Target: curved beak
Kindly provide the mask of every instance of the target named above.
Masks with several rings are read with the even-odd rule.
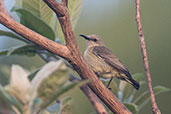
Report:
[[[80,34],[80,36],[87,40],[92,40],[90,38],[84,35]]]

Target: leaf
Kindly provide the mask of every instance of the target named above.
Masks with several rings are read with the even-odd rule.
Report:
[[[150,91],[146,91],[138,97],[134,102],[138,107],[140,109],[146,104],[147,104],[150,99],[149,92]],[[161,93],[170,91],[171,89],[169,88],[167,88],[163,86],[157,86],[153,88],[154,94],[157,95]]]
[[[68,96],[64,98],[61,100],[62,102],[63,107],[65,105],[70,104],[71,100],[72,102],[72,97],[70,96]]]
[[[124,103],[124,104],[132,113],[133,114],[137,114],[138,110],[136,105],[131,103]]]
[[[42,81],[47,78],[54,72],[59,68],[62,62],[62,60],[58,60],[60,61],[53,61],[48,63],[44,66],[42,68],[36,75],[31,82],[31,92],[30,95],[32,96],[30,96],[32,100],[37,96],[37,91]]]
[[[23,9],[25,9],[29,11],[34,15],[38,17],[48,24],[48,25],[52,27],[53,16],[55,16],[53,11],[45,4],[43,0],[23,0],[22,5]]]
[[[72,114],[71,111],[71,104],[70,104],[72,100],[72,97],[70,96],[65,97],[67,98],[62,99],[62,107],[60,113],[61,114]]]
[[[21,15],[19,15],[20,17],[20,23],[31,29],[36,32],[54,41],[55,39],[55,34],[51,27],[43,21],[38,17],[34,15],[30,12],[24,9],[15,9],[15,11]]]
[[[119,89],[122,94],[122,101],[129,102],[131,102],[136,91],[133,86],[126,82],[127,81],[122,81],[121,79],[119,86]],[[144,75],[141,73],[137,73],[133,75],[132,74],[133,79],[139,82],[141,86],[143,84],[143,80],[142,82]]]
[[[132,75],[133,79],[139,82],[144,80],[144,76],[145,78],[144,74],[140,73],[137,73]]]
[[[59,114],[60,113],[61,114],[66,112],[65,108],[69,109],[68,108],[70,107],[70,103],[72,99],[71,96],[68,96],[68,97],[61,99],[63,100],[58,101],[54,104],[48,107],[47,106],[47,111],[52,114]],[[65,113],[68,114],[70,113]]]
[[[68,2],[68,6],[70,17],[71,22],[72,26],[73,31],[78,21],[80,12],[81,10],[83,0],[69,0]],[[55,32],[56,33],[57,33],[59,39],[63,42],[64,42],[64,39],[62,30],[60,25],[58,21],[55,21],[53,25],[54,25],[53,29]],[[57,20],[55,16],[54,19],[55,20]]]
[[[70,15],[70,17],[73,29],[74,29],[78,21],[80,12],[81,10],[83,0],[69,0],[68,3],[68,7]]]
[[[0,96],[1,102],[5,101],[3,102],[8,105],[12,111],[13,107],[11,106],[15,106],[20,113],[23,113],[22,106],[20,102],[16,99],[10,95],[9,96],[9,92],[8,94],[0,84]]]
[[[81,81],[83,82],[74,82],[69,84],[65,87],[62,88],[58,91],[53,94],[47,101],[43,103],[41,109],[40,110],[44,109],[52,103],[59,98],[60,98],[64,96],[68,93],[74,90],[74,88],[79,87],[84,84],[88,82],[84,81]]]
[[[10,10],[13,11],[13,9],[18,8],[22,8],[22,4],[23,0],[15,0],[15,3],[12,9]]]
[[[0,36],[7,36],[18,40],[22,41],[26,43],[31,43],[27,40],[26,40],[23,38],[15,34],[15,33],[2,30],[0,30]]]
[[[133,86],[126,82],[127,81],[122,81],[122,79],[119,84],[119,88],[121,93],[119,94],[122,94],[122,99],[120,100],[125,101],[131,96],[129,95],[133,94],[134,90]]]
[[[71,106],[68,104],[64,106],[63,106],[61,110],[60,114],[72,114],[71,110]]]
[[[12,65],[11,72],[11,76],[10,83],[6,88],[11,94],[17,98],[24,104],[26,104],[29,100],[30,83],[27,77],[28,76],[28,72],[26,72],[23,68],[18,65]]]
[[[8,83],[9,85],[10,73],[9,67],[10,69],[10,67],[6,65],[2,64],[0,66],[0,84],[3,86],[7,85]]]
[[[57,70],[48,77],[49,78],[44,79],[40,85],[41,85],[38,90],[38,97],[42,99],[43,101],[47,101],[52,94],[54,94],[54,92],[58,92],[57,91],[68,83],[69,75],[68,69],[67,68],[63,62],[58,69],[59,70]]]
[[[60,111],[61,104],[62,103],[58,102],[54,104],[48,107],[47,106],[47,111],[51,114],[59,113]]]
[[[31,56],[35,56],[38,50],[42,50],[42,48],[40,46],[32,44],[25,44],[27,45],[18,46],[10,48],[5,50],[1,50],[0,53],[0,55],[8,55],[6,56],[13,55],[24,55]]]
[[[30,73],[28,77],[31,82],[33,79],[40,70],[42,68],[39,68],[34,71]]]

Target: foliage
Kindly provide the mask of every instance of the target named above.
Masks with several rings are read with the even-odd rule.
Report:
[[[119,81],[121,82],[117,85],[116,81],[114,79],[113,81],[114,85],[111,85],[111,88],[112,90],[115,89],[114,92],[118,92],[116,94],[120,101],[122,101],[125,106],[134,114],[137,114],[140,109],[147,104],[150,100],[150,98],[148,90],[144,91],[145,92],[140,93],[134,89],[131,85],[124,81]],[[140,73],[138,73],[133,75],[133,78],[139,82],[141,87],[139,88],[141,89],[145,83],[144,78],[143,80],[144,75]],[[157,94],[165,92],[170,91],[170,89],[162,86],[156,86],[153,88],[154,90],[155,95],[159,95]],[[137,94],[140,94],[138,97]]]
[[[0,30],[0,36],[6,36],[18,40],[22,41],[25,45],[22,45],[3,50],[0,51],[0,55],[8,56],[15,55],[19,55],[32,56],[39,55],[48,60],[48,59],[53,57],[57,61],[50,62],[39,68],[31,72],[18,65],[13,65],[11,68],[11,75],[8,73],[1,76],[4,86],[0,85],[0,98],[3,99],[0,103],[0,106],[7,108],[10,112],[14,113],[43,113],[41,112],[48,113],[60,113],[62,114],[67,113],[71,113],[70,102],[73,99],[67,94],[74,91],[74,89],[88,82],[76,82],[68,83],[69,73],[68,69],[65,65],[64,62],[55,55],[45,50],[39,46],[34,44],[22,37],[10,31],[6,31]],[[14,6],[11,11],[16,12],[20,19],[20,23],[34,31],[56,42],[61,43],[61,39],[63,42],[63,38],[58,39],[57,36],[63,32],[57,29],[60,29],[55,13],[41,0],[16,0],[16,4]],[[72,21],[72,25],[75,26],[77,22],[79,16],[79,12],[81,7],[82,0],[75,0],[69,2],[69,10],[71,15]],[[1,69],[5,71],[4,68]]]
[[[29,72],[20,66],[18,65],[13,65],[11,69],[10,83],[4,87],[0,85],[0,98],[4,100],[0,102],[0,103],[5,102],[9,110],[10,110],[17,113],[17,112],[24,113],[28,112],[30,113],[34,113],[38,111],[40,112],[45,111],[52,110],[54,106],[55,105],[49,106],[57,100],[60,100],[61,103],[57,103],[63,107],[69,107],[68,101],[72,99],[68,96],[66,99],[68,92],[71,92],[75,90],[73,89],[84,84],[88,82],[78,82],[68,83],[68,72],[67,68],[62,60],[51,62],[50,62],[46,64],[36,73],[34,78],[30,81],[28,78],[30,72]],[[66,111],[64,109],[60,111]],[[52,79],[54,83],[50,83],[52,82]],[[48,110],[43,110],[46,109]]]
[[[77,87],[88,82],[76,82],[68,83],[68,76],[69,72],[65,62],[55,55],[34,44],[20,36],[12,32],[0,30],[0,36],[7,36],[14,39],[24,42],[24,45],[8,48],[10,49],[2,50],[0,51],[0,55],[7,55],[5,56],[18,55],[33,56],[38,55],[47,60],[53,58],[57,61],[50,62],[39,68],[31,72],[18,65],[13,65],[11,68],[11,76],[9,73],[1,72],[1,79],[0,92],[0,99],[3,99],[0,102],[0,106],[2,105],[9,110],[14,113],[38,113],[63,114],[71,114],[71,108],[70,103],[72,99],[68,94],[69,92],[73,92],[75,87]],[[59,43],[64,42],[63,34],[54,12],[41,0],[16,0],[16,4],[14,6],[11,11],[15,11],[20,19],[20,23],[24,25],[34,31],[54,41]],[[111,86],[112,91],[123,103],[133,114],[135,114],[149,101],[149,97],[148,90],[142,93],[136,98],[137,91],[131,86],[127,82],[121,81],[118,85],[114,80]],[[69,0],[68,6],[71,19],[72,27],[74,28],[78,20],[81,7],[82,3],[82,0]],[[160,93],[170,91],[170,89],[162,86],[157,86],[153,88],[156,95]],[[136,74],[132,77],[139,82],[141,86],[144,84],[143,77],[145,77],[141,74]],[[5,71],[5,66],[1,70]]]

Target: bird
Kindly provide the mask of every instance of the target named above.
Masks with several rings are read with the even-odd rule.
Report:
[[[107,86],[108,87],[113,78],[117,78],[121,80],[125,81],[132,85],[136,90],[138,90],[140,86],[138,82],[133,79],[127,67],[113,54],[111,50],[106,47],[100,36],[94,34],[86,36],[81,34],[80,36],[84,38],[86,41],[86,48],[84,52],[84,58],[86,62],[88,65],[99,78],[107,79],[111,79],[110,80]]]

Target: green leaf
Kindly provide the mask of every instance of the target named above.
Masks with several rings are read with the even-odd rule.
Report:
[[[10,67],[4,64],[1,64],[0,67],[0,84],[3,86],[7,85],[8,83],[9,85],[10,73],[10,69],[9,71]]]
[[[23,9],[25,9],[29,11],[34,15],[40,18],[50,26],[52,27],[53,16],[55,16],[53,11],[45,4],[43,0],[23,0],[22,5]]]
[[[22,106],[20,102],[15,98],[10,95],[9,96],[9,92],[8,94],[0,84],[0,97],[1,101],[5,101],[3,102],[9,106],[12,111],[12,108],[13,110],[12,105],[15,106],[20,113],[23,113]]]
[[[7,36],[18,40],[22,41],[26,43],[31,43],[29,41],[24,39],[24,38],[21,37],[12,32],[11,32],[0,30],[0,36]]]
[[[144,80],[144,76],[145,78],[144,74],[140,73],[137,73],[132,75],[133,79],[139,82]]]
[[[68,2],[68,6],[70,17],[71,22],[73,30],[74,30],[75,27],[78,21],[80,12],[81,10],[83,0],[69,0]],[[58,36],[61,41],[64,42],[64,38],[62,30],[60,25],[58,21],[55,21],[53,25],[54,25],[53,29]],[[55,16],[54,20],[57,20]]]
[[[74,91],[74,88],[80,87],[80,86],[85,84],[89,82],[90,81],[84,81],[80,82],[75,82],[71,83],[64,87],[63,87],[52,95],[47,101],[45,101],[40,110],[45,108],[55,101],[56,100],[62,97],[66,96],[66,94],[68,94],[70,92]]]
[[[70,17],[73,29],[74,29],[78,21],[80,12],[81,10],[83,0],[69,0],[68,3],[68,7],[70,15]]]
[[[72,114],[71,111],[71,104],[70,104],[72,100],[72,97],[70,96],[68,96],[66,97],[61,100],[62,102],[62,107],[60,113],[61,114]]]
[[[138,110],[136,105],[131,103],[124,103],[124,104],[132,113],[133,114],[137,114]]]
[[[31,92],[30,92],[31,94],[30,99],[34,100],[33,99],[37,96],[37,93],[40,86],[40,88],[44,86],[41,85],[41,84],[44,80],[51,76],[53,73],[59,69],[62,63],[62,60],[58,60],[60,61],[52,61],[43,66],[37,74],[36,72],[36,75],[31,82]],[[46,91],[45,88],[43,88],[44,90],[45,91]]]
[[[15,3],[12,9],[10,10],[12,11],[16,8],[22,8],[22,4],[23,0],[15,0]]]
[[[70,104],[66,104],[68,105],[63,106],[61,110],[60,114],[72,114],[71,109],[71,108]]]
[[[72,102],[72,97],[70,96],[68,96],[62,99],[62,104],[63,106],[69,104],[70,104],[71,100]]]
[[[21,15],[19,15],[20,17],[20,23],[31,29],[36,32],[54,41],[55,39],[55,34],[51,27],[38,17],[34,15],[30,12],[24,9],[16,9],[15,11]]]
[[[9,49],[3,50],[0,51],[0,55],[8,55],[6,56],[13,55],[24,55],[31,56],[35,56],[35,55],[37,52],[37,50],[41,50],[43,49],[39,46],[32,44],[25,44],[27,45],[13,47]]]
[[[5,55],[7,55],[8,51],[9,50],[0,50],[0,56]]]
[[[125,81],[123,81],[121,80],[119,85],[119,89],[122,94],[122,99],[120,100],[125,101],[127,101],[130,96],[131,95],[135,92],[134,91],[135,88],[131,85]]]
[[[134,102],[138,107],[140,109],[146,104],[147,104],[150,99],[149,92],[150,91],[146,91],[142,94],[136,99],[135,100]],[[169,88],[167,88],[163,86],[157,86],[153,88],[154,94],[157,95],[161,93],[170,91],[171,89]]]
[[[40,70],[42,68],[39,68],[34,71],[30,73],[28,77],[31,82],[33,79]]]
[[[134,95],[136,91],[134,87],[128,83],[124,81],[120,81],[119,88],[119,89],[122,94],[122,101],[129,102],[131,102]],[[141,73],[137,73],[133,75],[132,74],[133,79],[139,82],[141,86],[143,84],[143,80],[142,82],[144,75]]]

